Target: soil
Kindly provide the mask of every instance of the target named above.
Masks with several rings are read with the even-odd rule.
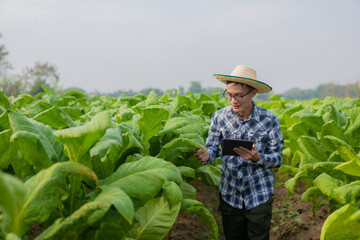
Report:
[[[310,203],[306,204],[301,201],[301,194],[305,191],[305,187],[300,183],[297,188],[295,194],[290,194],[283,184],[287,179],[275,172],[276,180],[273,207],[273,212],[272,223],[270,233],[270,240],[315,240],[320,239],[321,228],[328,215],[328,209],[326,204],[316,212],[316,220],[313,214]],[[209,233],[207,228],[201,220],[197,216],[183,212],[178,215],[170,234],[163,240],[202,240],[215,239]],[[219,239],[225,239],[221,222],[221,213],[217,210],[218,204],[218,187],[212,186],[208,186],[196,180],[194,184],[197,190],[197,200],[202,202],[210,211],[213,215],[219,226]]]

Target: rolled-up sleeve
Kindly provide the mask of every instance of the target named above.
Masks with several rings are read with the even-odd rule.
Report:
[[[215,159],[220,156],[220,149],[219,147],[222,141],[222,136],[217,119],[217,115],[216,113],[212,116],[212,120],[209,129],[208,136],[206,140],[206,144],[205,146],[207,151],[209,155],[209,159],[203,164],[210,163]]]

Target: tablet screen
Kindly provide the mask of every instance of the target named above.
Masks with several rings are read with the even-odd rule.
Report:
[[[241,146],[250,150],[251,150],[253,145],[253,141],[247,140],[243,140],[227,139],[223,139],[222,150],[222,155],[227,155],[240,156],[232,150],[236,147],[237,147]]]

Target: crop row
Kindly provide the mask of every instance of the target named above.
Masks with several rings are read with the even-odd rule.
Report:
[[[194,96],[166,95],[159,97],[153,92],[148,95],[126,96],[118,98],[93,96],[88,97],[78,92],[69,92],[62,96],[57,96],[48,89],[47,93],[36,96],[24,95],[8,98],[0,92],[0,169],[0,190],[2,194],[0,201],[0,217],[1,229],[0,238],[13,239],[27,238],[32,227],[39,226],[46,229],[35,239],[162,239],[168,234],[178,214],[184,211],[197,215],[207,226],[213,237],[218,238],[218,229],[215,220],[209,211],[196,198],[196,190],[190,183],[195,178],[200,177],[209,184],[218,185],[221,161],[204,167],[192,155],[192,150],[196,147],[202,148],[212,113],[220,107],[221,101],[218,96]]]
[[[0,91],[0,190],[2,194],[0,201],[0,239],[26,239],[32,227],[39,226],[45,229],[36,239],[162,239],[171,233],[171,228],[178,214],[184,211],[197,215],[207,226],[211,235],[218,239],[218,228],[212,215],[196,198],[196,190],[191,184],[196,177],[211,185],[218,185],[220,180],[221,158],[216,159],[212,164],[202,165],[194,158],[192,152],[195,147],[203,148],[212,115],[217,109],[227,106],[228,102],[217,95],[178,95],[176,91],[159,97],[153,92],[147,95],[111,97],[107,96],[87,96],[79,92],[71,91],[59,97],[44,86],[45,92],[34,97],[26,94],[8,98]],[[358,239],[360,235],[360,136],[360,101],[356,99],[339,99],[333,98],[292,101],[273,96],[271,101],[257,103],[262,107],[269,109],[279,117],[285,142],[283,149],[283,164],[279,171],[291,173],[292,177],[285,184],[291,194],[300,181],[306,185],[306,190],[302,195],[302,201],[312,203],[314,214],[324,203],[329,205],[330,214],[322,229],[321,239]]]
[[[360,113],[360,99],[339,99],[330,97],[323,99],[315,99],[304,101],[288,101],[274,96],[271,102],[264,103],[263,106],[268,108],[278,115],[281,123],[282,131],[285,140],[285,144],[282,150],[283,154],[283,163],[278,172],[291,172],[293,177],[284,184],[290,192],[294,193],[296,185],[300,182],[306,185],[306,190],[302,195],[301,200],[306,203],[311,202],[313,211],[315,216],[317,210],[324,205],[328,205],[330,214],[323,225],[321,233],[321,239],[360,239]]]

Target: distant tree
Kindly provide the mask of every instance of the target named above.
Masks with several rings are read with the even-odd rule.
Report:
[[[208,95],[219,93],[217,94],[222,94],[224,92],[225,88],[215,87],[210,87],[208,88],[203,88],[203,91],[201,91],[205,94],[210,94]]]
[[[203,90],[200,82],[198,81],[192,81],[190,86],[188,90],[188,92],[195,93],[199,93],[203,92]]]
[[[56,91],[58,91],[58,87],[59,75],[57,72],[57,68],[53,65],[48,63],[35,63],[34,67],[30,68],[26,67],[22,77],[24,80],[28,85],[28,91],[31,95],[35,95],[40,92],[44,92],[40,85],[45,85]]]
[[[14,74],[11,75],[4,75],[1,77],[0,86],[0,90],[5,92],[4,93],[8,96],[16,96],[22,93],[25,93],[26,91],[27,86],[23,79],[18,75]]]
[[[99,93],[95,95],[108,95],[116,98],[122,95],[126,95],[133,96],[137,94],[137,92],[135,92],[132,90],[118,90],[114,91],[115,92],[104,94],[106,93]],[[90,93],[93,94],[95,93]]]
[[[268,101],[271,95],[273,95],[273,93],[269,92],[267,93],[257,94],[254,99],[254,100],[267,101]]]
[[[9,54],[6,49],[4,45],[2,43],[0,46],[0,77],[6,74],[7,72],[7,70],[12,69],[12,67],[10,63],[6,60],[7,55]],[[0,35],[0,39],[2,37],[1,33]]]
[[[179,89],[178,94],[181,95],[185,95],[185,91],[184,87],[180,86]]]

